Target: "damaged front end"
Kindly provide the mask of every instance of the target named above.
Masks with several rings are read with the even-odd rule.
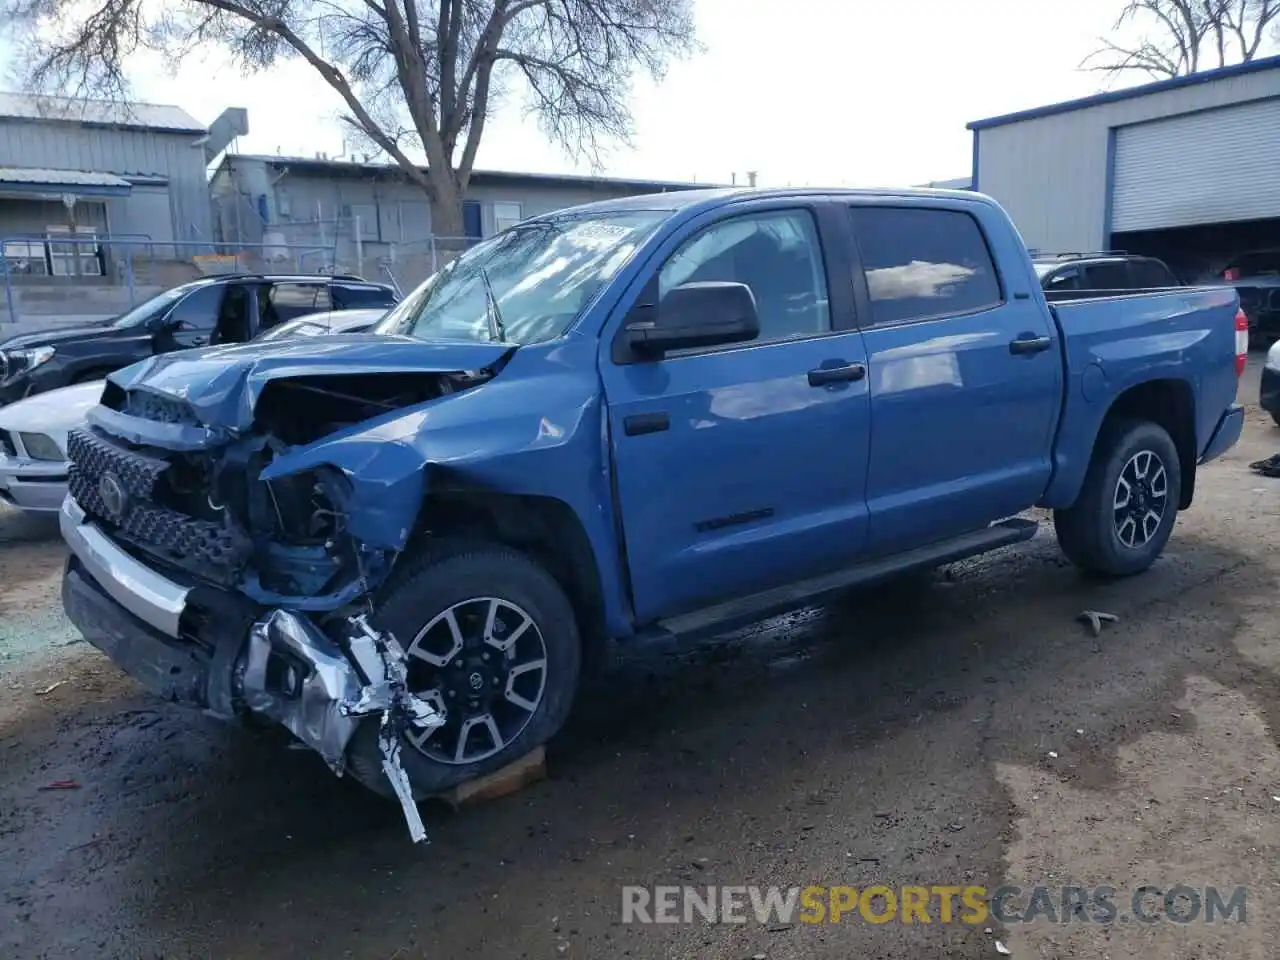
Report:
[[[109,381],[101,404],[69,438],[69,496],[62,513],[62,531],[74,553],[64,583],[64,605],[87,638],[160,696],[223,716],[257,715],[278,722],[319,753],[335,773],[343,774],[349,745],[360,723],[378,722],[383,772],[401,802],[415,842],[425,836],[399,756],[401,733],[426,734],[445,723],[444,706],[411,694],[404,652],[395,638],[370,626],[371,596],[408,542],[425,489],[422,457],[407,451],[404,438],[420,428],[432,402],[487,382],[500,370],[510,350],[490,350],[493,362],[474,370],[424,370],[412,360],[358,375],[328,366],[311,372],[296,358],[274,370],[260,362],[210,366],[202,398],[186,373],[180,390],[167,389],[164,375]]]
[[[377,632],[361,614],[345,621],[350,630],[343,646],[335,643],[304,616],[277,608],[251,627],[242,681],[245,706],[285,726],[301,741],[315,749],[339,776],[344,770],[347,747],[359,724],[369,717],[379,716],[379,742],[383,771],[402,806],[414,843],[426,837],[410,784],[399,759],[401,733],[410,729],[424,734],[445,724],[443,704],[435,705],[408,692],[404,650],[390,634]]]

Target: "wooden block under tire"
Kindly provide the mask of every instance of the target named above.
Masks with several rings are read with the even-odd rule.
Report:
[[[523,757],[492,773],[461,784],[433,798],[442,801],[455,809],[487,802],[516,792],[546,777],[545,748],[540,746]]]

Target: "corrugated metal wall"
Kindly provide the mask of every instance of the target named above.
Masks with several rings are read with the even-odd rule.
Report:
[[[1217,81],[1174,89],[977,131],[978,175],[977,189],[994,197],[1009,212],[1029,247],[1059,251],[1100,249],[1106,241],[1108,170],[1108,142],[1113,128],[1209,108],[1280,96],[1280,69],[1227,77]]]
[[[269,183],[266,203],[273,230],[283,228],[290,243],[319,244],[332,240],[332,223],[360,217],[362,239],[372,243],[405,243],[429,240],[433,236],[429,206],[423,191],[410,183],[391,180],[325,177],[308,174],[263,170],[267,165],[258,159],[234,158],[232,177],[224,187],[222,174],[215,178],[214,191],[219,206],[231,212],[219,214],[231,240],[236,232],[238,211],[240,240],[254,243],[262,230],[254,191]],[[485,236],[494,231],[493,203],[498,202],[519,202],[523,218],[589,202],[629,195],[636,192],[604,184],[576,186],[473,186],[465,199],[481,203]]]
[[[194,145],[198,135],[78,126],[74,124],[0,120],[0,156],[6,166],[48,168],[163,177],[168,179],[169,223],[157,223],[153,219],[161,209],[152,196],[145,197],[136,217],[120,211],[126,222],[110,224],[113,231],[150,234],[181,240],[211,240],[211,216],[203,149]],[[117,203],[128,206],[128,199]]]
[[[1280,217],[1280,98],[1119,128],[1116,132],[1111,228],[1114,232],[1145,230]]]

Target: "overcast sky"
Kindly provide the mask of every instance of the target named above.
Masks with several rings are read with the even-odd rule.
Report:
[[[699,35],[707,51],[674,65],[662,86],[638,81],[633,96],[636,132],[633,148],[620,146],[604,159],[603,174],[648,178],[728,182],[731,174],[757,170],[761,185],[903,185],[967,175],[972,161],[968,121],[1096,92],[1107,83],[1101,75],[1076,69],[1110,27],[1123,0],[783,0],[695,0]],[[248,108],[251,133],[237,144],[240,152],[338,155],[343,149],[339,98],[301,62],[245,78],[212,56],[186,61],[175,79],[155,63],[139,61],[132,77],[139,100],[177,104],[206,124],[228,105]],[[480,168],[549,172],[593,172],[549,143],[515,103],[487,125],[477,164]]]

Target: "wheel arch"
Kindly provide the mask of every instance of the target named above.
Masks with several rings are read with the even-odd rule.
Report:
[[[569,597],[581,636],[584,671],[589,673],[600,670],[606,661],[607,635],[604,589],[597,556],[584,526],[574,509],[566,502],[549,496],[504,493],[481,489],[462,488],[429,492],[423,501],[413,541],[427,544],[432,538],[466,536],[494,541],[521,551],[544,566]]]
[[[1097,446],[1108,424],[1121,420],[1135,420],[1153,422],[1167,431],[1173,441],[1180,461],[1180,487],[1179,510],[1186,510],[1193,502],[1196,473],[1197,449],[1195,393],[1189,381],[1176,378],[1164,378],[1144,381],[1129,387],[1116,396],[1099,423],[1090,452],[1090,461],[1097,453]]]

